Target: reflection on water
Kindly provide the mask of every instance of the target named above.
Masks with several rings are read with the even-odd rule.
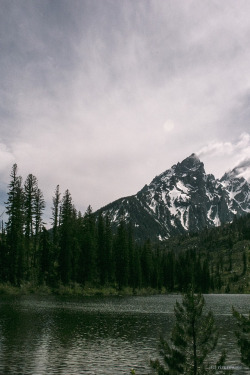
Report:
[[[31,375],[54,374],[70,375],[89,374],[129,374],[131,368],[135,368],[137,374],[150,374],[149,359],[158,356],[157,346],[160,334],[169,335],[174,322],[174,304],[180,296],[169,296],[93,298],[84,298],[80,300],[72,300],[53,297],[40,298],[36,297],[0,298],[0,374],[12,375],[19,374]],[[231,312],[232,305],[245,314],[249,308],[250,296],[242,295],[206,295],[207,308],[211,308],[215,315],[220,334],[219,347],[227,349],[230,354],[227,365],[236,366],[242,366],[239,360],[240,356],[235,343],[234,331],[235,327]],[[248,374],[243,369],[236,374]]]

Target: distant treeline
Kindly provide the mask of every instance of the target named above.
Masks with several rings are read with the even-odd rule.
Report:
[[[112,230],[109,215],[96,217],[90,206],[84,214],[76,210],[73,204],[71,194],[67,189],[62,197],[57,185],[53,198],[52,215],[52,228],[48,231],[43,224],[43,214],[45,207],[45,202],[36,177],[30,173],[23,184],[15,163],[11,172],[6,210],[8,217],[6,224],[2,226],[2,231],[0,241],[0,282],[19,286],[24,282],[29,282],[35,285],[46,285],[54,287],[60,284],[69,285],[76,283],[83,285],[103,286],[108,285],[120,289],[127,287],[135,289],[150,287],[158,290],[175,291],[184,291],[191,282],[196,291],[205,293],[209,291],[220,290],[222,281],[219,269],[213,272],[208,251],[205,256],[193,248],[179,252],[168,248],[167,243],[152,244],[149,239],[142,243],[136,242],[133,235],[133,225],[122,219],[119,224],[115,233]],[[203,237],[204,242],[208,241],[209,233]],[[243,235],[250,236],[247,229]]]

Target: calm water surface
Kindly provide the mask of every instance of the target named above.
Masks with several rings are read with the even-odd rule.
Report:
[[[101,374],[110,375],[129,374],[131,368],[136,369],[136,373],[141,375],[150,374],[149,360],[158,356],[157,344],[161,333],[168,337],[174,322],[174,307],[176,300],[182,300],[179,295],[161,296],[144,297],[117,297],[70,299],[66,299],[55,297],[37,297],[33,296],[0,298],[0,374],[7,375],[43,375],[58,374],[62,375]],[[236,375],[250,374],[242,365],[234,334],[235,326],[231,313],[232,304],[242,313],[248,313],[250,306],[250,295],[206,295],[206,308],[211,308],[214,313],[220,334],[220,339],[218,345],[218,352],[224,347],[228,352],[227,366],[242,368],[234,370]],[[212,360],[215,364],[217,352]]]

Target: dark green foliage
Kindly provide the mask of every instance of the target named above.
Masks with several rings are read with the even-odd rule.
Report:
[[[31,174],[29,174],[25,182],[24,187],[24,210],[25,214],[24,217],[25,237],[29,239],[29,238],[33,236],[34,232],[34,225],[36,210],[35,211],[36,200],[38,188],[38,183],[36,177]]]
[[[244,250],[242,257],[243,264],[243,268],[242,275],[243,277],[246,273],[247,269],[247,260],[246,251]]]
[[[79,271],[83,273],[83,281],[93,282],[97,282],[97,235],[95,218],[93,214],[91,206],[89,206],[84,216],[83,222],[82,243],[82,270]]]
[[[98,217],[98,221],[97,225],[98,229],[98,265],[100,277],[100,281],[101,285],[103,285],[107,282],[108,278],[107,270],[108,270],[107,264],[109,260],[109,255],[107,251],[107,248],[105,238],[105,224],[103,215],[100,213]]]
[[[67,189],[64,196],[63,195],[60,217],[59,243],[60,250],[58,260],[59,268],[59,274],[61,281],[65,284],[69,283],[71,277],[72,267],[71,269],[72,253],[72,246],[73,214],[73,210],[72,199],[70,194]]]
[[[163,284],[167,290],[171,292],[174,291],[175,283],[175,278],[176,260],[173,252],[167,252],[169,253],[164,253],[162,259],[162,266],[163,280]]]
[[[25,274],[24,244],[24,235],[23,231],[24,221],[24,204],[22,184],[22,179],[17,173],[17,166],[18,165],[14,164],[10,175],[11,179],[9,186],[8,199],[6,206],[6,212],[8,216],[8,221],[6,225],[6,245],[7,257],[8,279],[11,283],[15,284],[19,284],[23,278]]]
[[[39,270],[40,270],[39,281],[40,284],[46,283],[50,284],[53,271],[52,268],[52,256],[51,251],[52,247],[51,245],[49,232],[47,231],[45,227],[43,227],[41,236],[40,241],[40,257],[39,261],[40,265]]]
[[[130,288],[131,286],[134,290],[141,287],[142,279],[141,263],[140,261],[139,248],[136,244],[134,239],[133,232],[132,224],[130,222],[128,229],[128,243],[129,263],[129,281],[128,281]]]
[[[115,278],[115,263],[113,251],[113,236],[112,232],[110,219],[108,215],[105,218],[105,231],[104,229],[105,234],[104,239],[105,243],[106,259],[105,263],[107,268],[106,271],[107,278],[107,282],[110,283],[114,282]]]
[[[120,289],[124,286],[128,286],[129,276],[129,259],[128,238],[128,234],[126,229],[126,225],[124,220],[121,220],[121,221],[118,227],[115,242],[115,252],[116,274],[116,280],[118,284],[119,289]]]
[[[236,336],[238,340],[238,344],[240,348],[241,354],[241,361],[250,368],[250,313],[249,311],[248,317],[241,314],[236,310],[233,307],[233,315],[236,319],[237,321],[238,329],[236,333]]]
[[[112,230],[109,214],[96,216],[89,205],[84,215],[76,211],[68,189],[61,201],[58,184],[52,203],[52,230],[45,230],[42,216],[45,206],[44,198],[35,176],[29,173],[23,188],[16,164],[12,167],[6,210],[9,219],[2,231],[0,246],[0,281],[19,285],[23,280],[36,284],[41,282],[55,286],[61,282],[68,285],[76,282],[83,285],[87,283],[96,287],[105,285],[117,287],[121,289],[128,286],[134,290],[143,287],[166,291],[187,291],[187,285],[192,284],[196,292],[207,293],[211,291],[232,291],[232,285],[244,281],[245,285],[240,285],[236,292],[243,291],[249,279],[248,262],[250,244],[248,240],[250,225],[249,216],[235,220],[232,224],[213,229],[206,229],[199,234],[189,234],[153,244],[150,240],[142,242],[134,240],[135,225],[124,216],[116,230]]]
[[[202,314],[205,302],[204,298],[201,294],[195,295],[193,290],[189,290],[183,297],[182,303],[176,302],[175,313],[176,322],[171,333],[170,342],[161,337],[159,348],[162,360],[157,359],[151,362],[151,366],[156,370],[158,375],[176,375],[180,374],[191,375],[211,374],[215,373],[208,361],[210,355],[216,347],[218,338],[213,315],[211,311],[206,315]],[[225,360],[224,352],[216,365],[223,365]]]
[[[59,213],[61,200],[60,199],[59,185],[57,185],[55,192],[55,196],[51,199],[53,200],[52,213],[52,221],[53,239],[53,243],[56,247],[58,244],[58,236],[59,218]]]
[[[150,240],[147,240],[144,244],[141,257],[141,264],[143,279],[142,281],[144,286],[146,287],[151,285],[151,283],[153,275],[153,261],[152,256],[153,258],[151,242]]]

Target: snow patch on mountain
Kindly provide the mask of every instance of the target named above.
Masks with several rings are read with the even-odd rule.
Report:
[[[101,209],[102,212],[110,212],[112,222],[118,223],[122,216],[126,221],[133,220],[137,224],[133,227],[138,231],[138,238],[159,238],[163,239],[173,235],[184,233],[188,231],[195,232],[207,226],[218,226],[225,222],[231,222],[236,214],[239,216],[250,212],[250,184],[242,177],[238,177],[233,171],[225,173],[221,179],[217,179],[211,174],[206,174],[203,164],[195,154],[193,154],[181,162],[174,165],[169,169],[154,178],[150,184],[146,186],[133,196],[118,200]]]

